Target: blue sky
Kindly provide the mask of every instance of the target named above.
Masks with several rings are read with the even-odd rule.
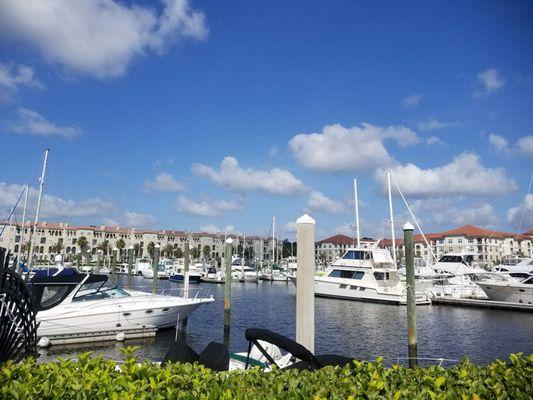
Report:
[[[387,236],[388,204],[383,188],[384,173],[389,169],[412,205],[424,231],[436,231],[470,223],[492,229],[513,231],[533,229],[533,195],[527,196],[533,164],[533,5],[529,2],[312,2],[220,2],[169,0],[156,2],[66,1],[21,3],[14,0],[0,0],[0,210],[4,216],[26,182],[36,187],[45,146],[51,148],[43,211],[43,220],[175,229],[268,233],[271,217],[276,214],[282,237],[292,237],[293,221],[306,211],[317,219],[317,236],[353,232],[352,178],[358,178],[363,233]],[[405,207],[395,193],[395,210],[400,224],[408,219]]]

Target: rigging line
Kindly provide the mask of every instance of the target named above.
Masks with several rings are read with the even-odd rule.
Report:
[[[522,204],[522,207],[520,220],[518,230],[519,232],[517,233],[521,233],[524,216],[525,212],[526,204],[527,199],[531,191],[532,186],[533,182],[533,174],[531,174],[530,179],[528,190],[528,192]]]
[[[433,251],[432,247],[430,246],[428,241],[425,235],[420,227],[416,218],[402,192],[400,188],[393,175],[391,173],[390,175],[408,210],[423,238],[425,243],[428,248],[428,250],[431,254],[437,263],[439,261]]]
[[[12,208],[10,212],[8,217],[4,220],[4,223],[0,232],[0,237],[1,237],[5,229],[5,228],[8,224],[8,222],[11,218],[14,213],[16,208],[17,208],[18,204],[20,201],[25,190],[25,186],[24,188],[20,194],[15,204]]]

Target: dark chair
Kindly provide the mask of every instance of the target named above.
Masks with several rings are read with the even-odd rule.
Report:
[[[171,362],[187,362],[192,363],[197,362],[206,367],[216,371],[227,371],[229,368],[229,355],[228,348],[223,344],[215,342],[210,342],[204,350],[199,354],[193,349],[182,339],[180,339],[172,346],[165,356],[162,363]]]
[[[256,346],[272,365],[277,365],[275,361],[260,344],[259,340],[267,342],[275,345],[291,354],[292,356],[300,361],[294,363],[283,369],[313,370],[320,369],[326,366],[343,366],[351,363],[354,358],[331,354],[319,355],[315,356],[310,351],[300,344],[288,338],[277,333],[265,329],[255,328],[250,328],[245,331],[246,338],[249,342],[249,345],[245,369],[247,369],[249,364],[249,359],[252,345]]]

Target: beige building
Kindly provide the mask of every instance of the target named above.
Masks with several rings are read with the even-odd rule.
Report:
[[[119,251],[121,260],[126,260],[126,250],[132,246],[136,249],[138,257],[149,257],[148,250],[150,243],[159,244],[163,256],[170,256],[164,253],[169,244],[174,249],[180,248],[183,252],[185,243],[189,242],[191,249],[198,248],[202,259],[219,261],[223,259],[225,235],[221,234],[216,234],[166,230],[142,230],[138,229],[108,226],[76,226],[63,223],[54,223],[44,222],[38,223],[36,231],[33,233],[33,223],[28,222],[24,227],[16,223],[7,225],[0,239],[0,247],[6,248],[14,254],[18,253],[20,247],[30,239],[34,248],[34,259],[38,261],[50,261],[58,253],[56,248],[61,247],[61,253],[71,260],[81,255],[86,260],[92,262],[96,260],[98,250],[107,247],[106,253],[112,249],[123,246]],[[250,258],[258,258],[261,253],[261,243],[263,246],[263,259],[267,261],[271,259],[272,251],[272,239],[255,236],[246,236],[246,245],[243,241],[243,237],[232,234],[233,243],[234,253],[238,250],[242,252],[243,246]],[[79,241],[83,236],[87,244],[84,248],[80,248]],[[281,251],[282,242],[276,241],[277,251]],[[204,258],[204,250],[209,247],[209,256]],[[106,241],[108,246],[103,246]]]

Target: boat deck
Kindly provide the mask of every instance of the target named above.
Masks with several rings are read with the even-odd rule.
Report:
[[[438,296],[431,298],[432,304],[437,304],[468,307],[473,307],[486,308],[508,310],[520,311],[529,312],[533,312],[533,305],[529,304],[524,304],[505,302],[488,300],[465,298],[437,297]]]

